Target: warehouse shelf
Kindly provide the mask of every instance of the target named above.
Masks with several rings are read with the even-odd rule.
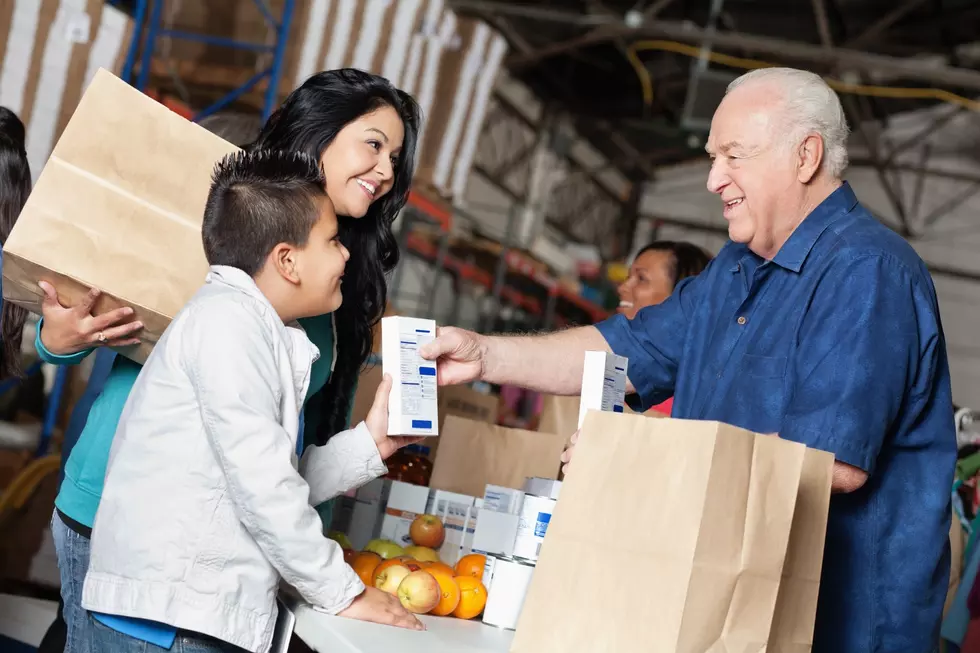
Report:
[[[502,306],[507,305],[522,311],[534,319],[539,327],[552,328],[575,324],[595,323],[609,317],[609,311],[569,289],[541,263],[519,250],[486,238],[454,235],[450,229],[458,217],[464,222],[476,222],[474,218],[441,202],[431,200],[424,193],[412,192],[401,232],[401,250],[432,265],[430,279],[418,297],[428,304],[427,314],[433,314],[438,280],[441,273],[448,273],[455,282],[464,281],[479,286],[493,298],[495,309],[482,320],[485,329],[497,321]],[[402,293],[402,272],[399,268],[391,284],[393,301]],[[458,316],[458,300],[454,300],[451,322]]]
[[[276,17],[264,0],[252,0],[268,26],[275,34],[274,43],[262,44],[199,33],[163,28],[162,23],[163,1],[143,0],[132,0],[128,5],[134,20],[134,37],[126,55],[121,77],[141,91],[147,90],[158,39],[166,38],[197,42],[209,45],[271,55],[271,64],[239,83],[236,87],[214,102],[194,115],[194,120],[198,121],[227,107],[257,86],[261,82],[266,81],[262,111],[262,120],[267,119],[278,105],[279,82],[285,58],[286,47],[295,7],[295,0],[284,0],[280,14]]]

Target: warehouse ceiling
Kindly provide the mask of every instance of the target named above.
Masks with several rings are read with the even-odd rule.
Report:
[[[532,4],[489,0],[449,0],[458,11],[483,18],[499,29],[512,44],[507,68],[547,102],[558,106],[572,116],[580,132],[632,179],[651,178],[659,167],[701,157],[709,119],[729,80],[758,63],[800,66],[853,85],[859,93],[842,92],[852,125],[887,123],[889,116],[941,102],[935,97],[879,97],[896,93],[880,87],[940,89],[969,99],[980,94],[980,4],[972,0],[543,0]]]

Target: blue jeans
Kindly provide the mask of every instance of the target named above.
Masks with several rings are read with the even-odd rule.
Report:
[[[81,632],[86,628],[87,612],[81,607],[82,589],[89,564],[90,548],[90,540],[67,527],[56,512],[52,516],[51,529],[58,560],[63,604],[63,615],[67,628],[65,653],[81,653],[82,649],[80,643]]]
[[[87,623],[82,638],[85,650],[95,652],[130,653],[162,653],[168,650],[121,633],[103,624],[85,613]],[[210,637],[179,630],[170,653],[248,653],[243,649]]]

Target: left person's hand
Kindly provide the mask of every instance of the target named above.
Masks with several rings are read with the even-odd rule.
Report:
[[[578,430],[571,436],[569,445],[561,456],[561,462],[564,463],[562,467],[562,473],[567,475],[571,460],[574,453],[574,449],[580,435],[580,430]]]
[[[92,347],[105,346],[117,347],[139,344],[141,340],[133,335],[144,326],[138,321],[125,322],[133,316],[133,308],[123,307],[93,317],[91,312],[100,294],[99,290],[93,288],[77,306],[65,307],[59,301],[55,287],[46,281],[40,281],[39,285],[45,295],[41,306],[43,321],[40,337],[41,342],[48,351],[57,356],[70,355]]]
[[[382,459],[386,460],[400,448],[422,441],[423,437],[415,436],[391,436],[387,435],[388,427],[388,403],[393,381],[390,374],[385,374],[377,390],[373,404],[365,419],[365,423],[377,446]]]

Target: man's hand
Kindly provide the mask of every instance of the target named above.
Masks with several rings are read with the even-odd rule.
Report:
[[[365,423],[377,446],[381,458],[385,460],[402,447],[422,441],[423,437],[413,436],[391,436],[387,435],[388,427],[388,403],[393,381],[389,374],[385,374],[376,392],[375,398],[371,408],[365,419]]]
[[[851,493],[861,488],[866,482],[868,478],[868,473],[857,467],[837,461],[835,461],[833,466],[832,485],[832,493]]]
[[[835,461],[833,466],[832,481],[832,493],[851,493],[861,488],[866,482],[868,478],[868,473],[860,468],[841,462]],[[779,437],[779,433],[771,433],[770,436]]]
[[[487,355],[482,336],[476,333],[453,327],[439,327],[435,340],[421,348],[420,353],[423,359],[437,362],[438,385],[458,385],[482,379],[486,374]]]
[[[574,449],[580,435],[580,430],[578,430],[570,437],[570,444],[563,453],[561,457],[561,462],[564,463],[562,467],[562,473],[567,475],[571,460],[574,453]]]

